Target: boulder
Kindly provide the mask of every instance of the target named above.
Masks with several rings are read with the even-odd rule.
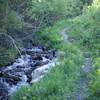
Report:
[[[21,79],[19,75],[18,76],[16,75],[9,74],[5,72],[2,72],[1,75],[4,79],[5,77],[5,81],[10,84],[17,84],[17,81],[18,83]]]
[[[43,60],[42,56],[41,55],[37,55],[35,54],[33,55],[32,56],[32,60]]]

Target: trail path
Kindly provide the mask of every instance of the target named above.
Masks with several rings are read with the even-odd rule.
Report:
[[[84,64],[81,69],[81,74],[83,75],[81,75],[79,80],[78,80],[76,89],[75,94],[75,100],[85,100],[86,96],[87,98],[88,92],[88,83],[90,79],[89,80],[89,75],[91,71],[92,66],[91,68],[92,64],[91,65],[92,61],[91,58],[85,58],[85,60]]]
[[[84,65],[81,67],[80,71],[82,75],[80,77],[77,82],[77,86],[75,91],[75,95],[72,100],[85,100],[86,95],[87,97],[88,91],[87,89],[89,80],[89,75],[91,71],[92,65],[92,61],[90,57],[85,57]],[[67,28],[64,28],[61,32],[61,34],[63,38],[64,42],[69,42],[68,39]]]
[[[63,38],[64,42],[68,42],[68,37],[67,32],[67,28],[64,28],[61,32],[61,34]]]

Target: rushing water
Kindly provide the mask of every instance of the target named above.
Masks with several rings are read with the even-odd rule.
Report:
[[[22,53],[23,51],[24,53],[24,55],[22,55],[18,58],[16,60],[13,64],[5,67],[1,67],[0,70],[0,100],[8,100],[9,96],[19,88],[24,85],[28,85],[33,83],[36,82],[37,82],[43,77],[44,73],[48,72],[48,70],[54,66],[55,66],[56,62],[55,57],[54,59],[55,55],[56,55],[54,50],[49,50],[37,47],[34,47],[29,49],[21,48]]]

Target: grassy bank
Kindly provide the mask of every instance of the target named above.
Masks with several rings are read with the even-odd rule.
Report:
[[[88,100],[95,100],[93,99],[99,100],[100,98],[100,56],[99,52],[100,48],[100,37],[99,39],[100,33],[99,35],[100,29],[100,16],[99,18],[100,12],[100,4],[99,0],[94,0],[93,4],[91,6],[84,8],[83,13],[83,14],[72,19],[66,19],[58,22],[54,25],[50,27],[45,28],[42,32],[38,33],[37,34],[40,43],[43,44],[44,44],[49,47],[57,49],[58,51],[62,51],[66,53],[65,54],[63,57],[59,58],[59,62],[61,62],[61,64],[52,69],[48,74],[46,74],[44,78],[38,83],[32,85],[32,87],[24,87],[19,90],[15,93],[11,99],[14,100],[49,100],[56,100],[54,99],[61,100],[72,100],[76,99],[74,97],[75,88],[77,85],[76,83],[79,78],[82,74],[80,73],[80,69],[84,62],[84,56],[87,57],[91,57],[92,59],[92,70],[90,74],[87,76],[91,79],[90,80],[88,83],[88,88],[87,88],[89,92],[88,97],[85,98]],[[64,42],[60,32],[67,27],[67,33],[69,37],[69,42],[67,43]]]
[[[45,76],[40,82],[32,85],[32,87],[24,87],[21,89],[16,92],[11,99],[14,100],[38,100],[38,99],[42,100],[51,99],[49,100],[62,99],[70,99],[74,97],[74,93],[76,85],[76,83],[80,75],[80,69],[83,63],[84,59],[80,50],[78,46],[76,46],[71,43],[66,43],[64,42],[62,37],[60,33],[63,28],[66,27],[65,21],[62,21],[57,23],[53,26],[45,29],[40,33],[37,33],[40,37],[39,41],[49,47],[55,48],[58,50],[56,51],[61,51],[65,52],[65,54],[64,56],[59,58],[59,62],[61,62],[61,64],[56,66],[55,68],[54,68],[47,74]]]
[[[10,48],[6,49],[4,48],[0,48],[0,67],[5,66],[12,63],[13,61],[14,63],[16,56],[17,58],[18,52],[15,48]]]

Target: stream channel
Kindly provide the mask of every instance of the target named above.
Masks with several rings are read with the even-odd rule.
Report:
[[[22,55],[20,57],[16,58],[15,62],[10,65],[4,67],[0,67],[0,100],[9,100],[9,98],[12,94],[14,92],[18,90],[16,89],[18,89],[25,85],[31,85],[33,83],[38,82],[42,77],[43,79],[44,73],[45,73],[53,67],[54,67],[57,61],[56,56],[56,51],[52,49],[51,50],[44,47],[34,46],[31,48],[22,48],[20,49],[22,53]]]

